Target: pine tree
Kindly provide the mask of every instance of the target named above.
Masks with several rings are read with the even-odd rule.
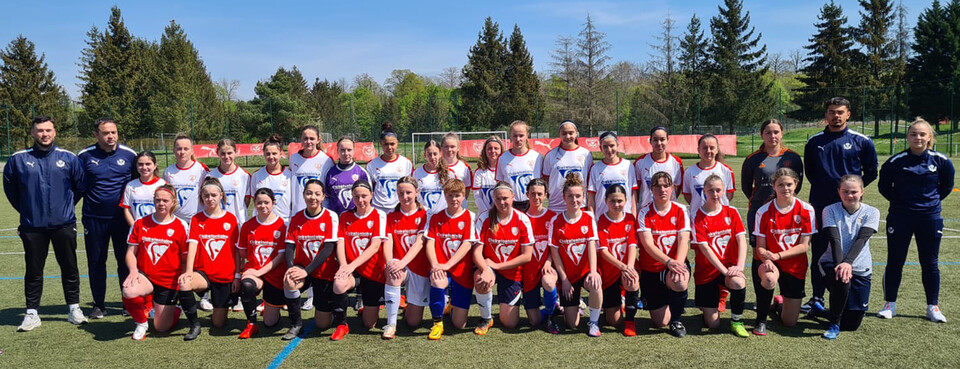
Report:
[[[706,92],[707,72],[709,64],[709,57],[708,53],[710,42],[705,36],[700,19],[694,14],[691,18],[685,33],[679,42],[680,49],[678,65],[686,87],[679,92],[683,95],[678,98],[686,102],[692,107],[697,105],[697,109],[690,108],[683,118],[688,122],[695,122],[699,117],[700,108],[709,103],[709,96]]]
[[[860,81],[853,63],[863,57],[855,47],[854,30],[847,25],[847,20],[840,6],[831,2],[822,7],[816,25],[817,32],[809,40],[810,44],[804,47],[808,52],[804,61],[808,64],[802,69],[803,75],[800,80],[808,87],[800,92],[797,102],[801,108],[790,115],[803,119],[817,119],[823,116],[824,108],[823,104],[831,97],[845,95],[849,99],[853,98],[859,102],[859,98],[836,88],[843,86],[856,86]]]
[[[950,93],[951,83],[956,84],[959,67],[958,58],[960,51],[960,36],[953,25],[960,21],[960,14],[942,6],[938,0],[934,0],[931,6],[921,13],[914,29],[913,57],[909,58],[908,78],[913,86],[909,95],[909,106],[912,113],[924,117],[932,123],[950,116]],[[960,4],[959,0],[954,0],[953,3]]]
[[[890,31],[894,23],[893,6],[891,0],[859,0],[861,21],[857,30],[857,41],[863,46],[865,57],[857,68],[865,73],[864,80],[864,86],[884,89],[870,92],[865,101],[867,108],[874,110],[874,133],[879,134],[880,109],[887,109],[889,105],[889,95],[886,88],[892,84],[890,69],[895,58],[895,40],[890,37]]]
[[[574,108],[572,96],[574,88],[573,84],[576,77],[576,72],[574,43],[572,38],[567,36],[559,36],[555,43],[556,47],[551,53],[551,74],[548,82],[547,93],[556,116],[550,117],[554,120],[568,119],[572,117]]]
[[[463,81],[460,94],[462,101],[461,110],[461,118],[467,126],[491,128],[509,124],[509,121],[499,121],[495,120],[501,115],[498,109],[501,105],[503,85],[504,61],[506,51],[502,34],[497,23],[489,17],[485,20],[483,29],[479,32],[477,42],[470,50],[468,54],[468,63],[463,69]]]
[[[305,83],[296,67],[290,70],[280,67],[268,80],[258,82],[254,89],[256,95],[241,112],[241,120],[252,140],[261,142],[267,137],[275,133],[286,139],[296,138],[298,128],[305,124],[312,123],[305,99],[301,93],[306,89]]]
[[[539,79],[535,74],[532,57],[527,49],[519,26],[515,25],[513,32],[508,41],[508,51],[505,57],[504,70],[503,108],[498,121],[505,125],[514,120],[523,120],[531,123],[542,114],[538,110],[539,94]]]
[[[589,14],[576,42],[576,61],[577,77],[575,85],[577,89],[579,103],[574,113],[574,118],[591,129],[581,134],[591,134],[594,128],[605,129],[614,128],[606,123],[610,121],[610,111],[606,108],[613,105],[608,80],[606,63],[611,59],[607,54],[611,46],[606,40],[606,34],[597,30]]]
[[[653,79],[654,83],[653,87],[649,92],[649,106],[660,119],[660,123],[668,126],[677,123],[682,113],[684,102],[680,100],[684,95],[680,90],[681,82],[681,77],[678,63],[680,51],[678,47],[678,38],[675,31],[675,20],[668,15],[662,23],[661,34],[655,37],[660,43],[649,45],[658,53],[652,56],[651,65],[654,71]]]
[[[9,115],[9,138],[6,130],[0,130],[0,135],[3,139],[4,152],[8,154],[32,144],[29,133],[32,118],[41,115],[51,116],[56,123],[56,128],[63,133],[67,121],[69,100],[64,89],[56,81],[54,74],[48,67],[45,61],[45,55],[37,55],[34,43],[21,35],[9,43],[5,50],[0,50],[0,109],[0,113]]]

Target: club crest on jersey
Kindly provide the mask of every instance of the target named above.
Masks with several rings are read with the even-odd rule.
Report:
[[[281,234],[282,233],[278,230],[274,231],[274,238],[276,239],[280,238]]]
[[[583,255],[586,247],[586,243],[581,243],[575,244],[568,245],[568,253],[571,259],[575,265],[579,265]]]
[[[322,167],[321,163],[315,163],[314,167],[316,168],[314,169],[320,170]]]
[[[231,224],[229,223],[225,223],[224,222],[223,227],[225,231],[229,231],[231,228]]]
[[[415,224],[419,226],[421,222],[421,217],[420,219],[419,217],[415,219]]]
[[[147,245],[146,250],[151,261],[155,266],[158,262],[169,248],[169,245],[158,243],[151,243]]]
[[[801,222],[801,218],[800,215],[795,215],[794,218],[795,223],[799,224]]]
[[[844,143],[843,146],[844,150],[850,150],[852,148],[852,144],[848,142],[846,143]]]
[[[585,226],[581,226],[581,233],[586,234],[588,231],[588,226],[584,225]]]
[[[373,222],[374,224],[373,220],[368,220],[366,226],[369,229],[373,227]]]
[[[325,223],[321,223],[320,225],[320,229],[322,232],[326,232],[325,231],[326,226]]]
[[[240,186],[240,182],[239,179],[234,179],[232,182],[232,183],[234,187],[238,187]]]
[[[65,162],[62,160],[58,160],[56,163],[57,167],[63,168],[65,166]]]
[[[518,227],[513,227],[511,228],[511,232],[514,236],[518,235],[519,231]]]
[[[172,237],[174,233],[174,230],[172,229],[167,229],[166,233],[168,237]]]
[[[890,234],[894,233],[894,227],[891,226],[887,228],[887,233],[891,233]]]
[[[460,221],[458,224],[458,228],[462,230],[464,228],[465,224],[463,221]]]
[[[119,159],[116,161],[117,165],[123,166],[127,162],[123,159]]]
[[[725,220],[726,225],[730,225],[731,223],[731,218],[729,217],[724,217],[724,222]]]
[[[226,241],[225,239],[211,239],[206,242],[206,251],[209,256],[211,260],[216,260],[217,257],[222,250],[224,245]]]
[[[937,171],[937,167],[933,164],[930,164],[928,167],[929,171],[931,172],[935,172]]]
[[[359,179],[359,175],[357,174],[353,174],[351,177],[351,179],[355,182]]]
[[[189,181],[191,182],[195,182],[196,180],[196,176],[194,175],[190,175],[188,178]]]
[[[677,223],[677,218],[674,216],[670,218],[671,223],[672,225],[676,225]]]

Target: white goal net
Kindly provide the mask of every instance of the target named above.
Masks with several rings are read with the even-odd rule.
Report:
[[[419,163],[424,163],[422,156],[423,150],[425,143],[431,140],[441,143],[443,136],[451,132],[416,132],[411,134],[411,154],[410,158],[413,162],[415,166]],[[506,144],[507,138],[507,131],[477,131],[475,132],[453,132],[451,133],[457,134],[461,141],[461,150],[463,150],[463,141],[470,140],[484,140],[493,135],[498,135]],[[482,151],[482,146],[473,151]]]

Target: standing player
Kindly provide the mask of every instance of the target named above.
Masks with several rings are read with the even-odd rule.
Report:
[[[514,201],[514,208],[525,212],[530,206],[526,194],[526,188],[529,181],[540,177],[542,170],[542,156],[531,148],[529,140],[529,127],[526,122],[517,120],[511,123],[509,130],[510,134],[511,148],[502,154],[497,162],[495,180],[507,181],[514,189],[515,196]]]
[[[400,178],[397,185],[397,193],[399,200],[398,208],[387,215],[387,224],[386,229],[387,243],[383,247],[383,256],[386,261],[384,297],[386,308],[387,323],[383,328],[382,338],[391,339],[395,337],[397,317],[401,298],[401,284],[406,282],[406,299],[407,305],[404,311],[406,323],[411,327],[418,327],[422,320],[424,307],[429,304],[430,282],[429,278],[430,264],[424,251],[423,231],[427,224],[427,214],[418,201],[417,182],[412,176]]]
[[[148,215],[152,214],[155,210],[153,195],[156,189],[166,183],[163,179],[159,177],[157,170],[156,157],[151,151],[144,151],[137,155],[136,160],[136,166],[139,177],[127,183],[120,201],[120,207],[124,209],[124,214],[128,225],[132,226],[136,220]]]
[[[637,217],[639,238],[642,249],[639,253],[640,283],[645,308],[650,311],[653,325],[657,327],[668,326],[670,333],[676,337],[685,337],[686,330],[681,321],[685,302],[688,295],[687,289],[690,276],[687,258],[691,232],[690,219],[686,208],[673,200],[674,185],[671,174],[664,172],[657,172],[651,178],[651,190],[654,202],[640,210]]]
[[[444,184],[451,179],[455,179],[455,173],[450,169],[446,165],[441,159],[440,146],[435,140],[429,140],[424,147],[424,153],[425,163],[414,171],[413,175],[419,184],[419,189],[420,201],[427,210],[429,215],[435,214],[446,208],[447,206],[443,192]]]
[[[102,319],[106,311],[105,303],[106,283],[106,261],[110,241],[114,246],[114,257],[118,264],[117,271],[120,281],[124,280],[128,272],[123,261],[126,251],[125,240],[129,232],[129,226],[126,222],[123,209],[113,205],[119,203],[126,185],[136,172],[135,168],[136,152],[128,147],[118,143],[118,132],[115,122],[107,118],[100,118],[95,123],[95,135],[97,142],[81,151],[78,156],[85,166],[86,188],[83,198],[82,218],[90,286],[95,306],[89,315],[90,319]]]
[[[596,222],[592,213],[582,210],[585,202],[584,186],[578,173],[569,173],[562,189],[562,195],[567,206],[566,211],[557,214],[551,222],[551,234],[550,238],[551,256],[561,283],[559,304],[564,307],[564,319],[567,326],[574,329],[578,327],[580,319],[578,308],[580,301],[581,289],[585,288],[589,293],[589,309],[588,336],[593,337],[600,337],[600,330],[598,322],[602,304],[601,277],[597,271],[597,246],[598,236]],[[588,260],[582,260],[586,256]]]
[[[541,174],[548,185],[549,198],[550,202],[549,209],[555,212],[563,212],[566,208],[563,196],[563,190],[567,174],[574,173],[579,177],[582,183],[586,182],[593,164],[592,153],[587,149],[579,146],[577,142],[579,134],[576,124],[570,120],[566,120],[560,123],[559,129],[560,145],[544,155]]]
[[[792,168],[802,179],[794,192],[799,193],[803,183],[803,164],[800,155],[782,145],[782,137],[784,133],[782,124],[776,118],[765,121],[761,126],[760,131],[763,141],[758,149],[745,158],[741,171],[741,181],[742,191],[748,199],[749,207],[747,218],[748,237],[752,247],[756,247],[756,239],[752,234],[756,213],[759,208],[767,203],[770,198],[774,196],[773,184],[770,178],[777,169],[784,167]]]
[[[380,138],[380,145],[383,153],[369,162],[366,167],[366,171],[374,188],[374,194],[372,203],[374,207],[383,212],[388,212],[394,209],[398,204],[397,189],[397,182],[400,178],[411,175],[414,169],[411,161],[397,153],[398,143],[398,135],[393,131],[391,122],[383,122]]]
[[[350,137],[344,136],[337,141],[338,155],[338,163],[327,171],[324,180],[328,194],[327,194],[329,209],[338,213],[342,214],[347,211],[353,210],[355,206],[352,200],[352,185],[358,181],[369,181],[367,173],[363,168],[354,162],[354,154],[355,142]]]
[[[684,168],[681,159],[667,152],[668,141],[669,141],[667,128],[663,126],[657,126],[651,129],[649,139],[652,151],[639,157],[634,163],[635,173],[639,186],[637,202],[637,209],[645,209],[653,200],[651,188],[651,180],[654,173],[663,172],[669,173],[675,186],[672,200],[676,200],[677,194],[681,192],[681,188]]]
[[[807,270],[807,252],[809,248],[810,235],[816,233],[815,224],[815,213],[811,206],[795,197],[795,189],[800,180],[799,175],[790,168],[779,168],[772,177],[776,197],[758,210],[753,233],[758,238],[752,267],[754,286],[756,293],[757,318],[753,334],[766,336],[766,322],[775,288],[778,284],[784,299],[780,316],[784,326],[791,327],[796,324],[800,311],[801,300],[804,296],[804,281]]]
[[[608,325],[619,326],[621,318],[621,296],[624,297],[625,322],[624,320],[624,336],[636,336],[635,317],[639,300],[639,275],[635,265],[638,255],[636,217],[625,210],[629,197],[625,187],[615,183],[607,188],[604,195],[607,211],[600,216],[598,221],[599,239],[600,272],[603,283],[603,306]]]
[[[478,213],[482,214],[490,209],[493,203],[492,190],[496,183],[496,173],[499,157],[502,153],[504,149],[504,143],[495,135],[489,137],[484,143],[477,165],[478,169],[473,172],[473,193]]]
[[[932,149],[935,142],[933,130],[926,121],[919,119],[910,124],[907,137],[909,149],[890,157],[881,168],[879,191],[890,203],[887,219],[888,260],[883,279],[885,305],[878,314],[881,318],[892,318],[896,313],[896,303],[904,263],[909,249],[910,239],[915,236],[927,306],[927,318],[934,322],[947,322],[939,307],[940,277],[938,259],[943,230],[942,202],[951,192],[954,186],[955,167],[946,156]]]
[[[442,158],[446,167],[450,169],[454,174],[454,178],[462,180],[469,189],[473,187],[473,173],[471,167],[467,163],[463,161],[460,155],[460,139],[456,133],[450,132],[443,136],[441,143]]]
[[[636,214],[636,203],[632,200],[636,198],[637,184],[634,167],[630,162],[619,157],[617,137],[615,133],[608,131],[599,136],[600,145],[604,158],[593,166],[589,173],[587,184],[588,192],[592,195],[588,197],[588,208],[596,214],[605,214],[607,210],[605,201],[607,189],[615,184],[629,190],[628,199],[629,203],[623,210],[632,214]]]
[[[303,199],[300,195],[303,191],[303,187],[308,179],[317,179],[324,180],[328,171],[334,166],[333,160],[326,154],[319,136],[319,127],[312,125],[305,125],[300,130],[300,136],[301,150],[291,155],[289,159],[289,167],[293,181],[289,189],[289,194],[295,194],[290,197],[291,210],[290,214],[298,212],[306,208]],[[328,198],[328,201],[333,201],[333,198]],[[288,217],[281,215],[287,221]]]
[[[244,223],[240,231],[238,250],[241,260],[246,259],[241,276],[240,295],[247,321],[247,325],[238,338],[247,339],[258,333],[257,318],[257,296],[262,289],[264,305],[263,314],[265,327],[273,327],[278,323],[281,309],[285,302],[283,291],[283,278],[286,271],[284,241],[286,233],[286,227],[282,220],[273,212],[274,198],[272,191],[266,187],[255,191],[253,198],[255,216]]]
[[[526,213],[533,227],[534,247],[530,262],[521,267],[523,274],[523,296],[524,304],[530,325],[536,327],[542,323],[545,330],[551,334],[560,334],[560,327],[552,318],[555,310],[558,305],[557,284],[558,277],[556,271],[552,265],[551,254],[549,246],[550,229],[551,223],[556,214],[546,208],[547,194],[547,185],[541,178],[536,178],[527,183],[527,194],[530,206]],[[540,293],[541,285],[543,290],[542,300]],[[544,309],[539,311],[542,301]]]
[[[188,221],[199,212],[199,187],[209,170],[204,164],[195,160],[193,149],[193,140],[185,134],[181,133],[174,138],[174,151],[176,163],[167,167],[162,175],[165,182],[173,186],[176,190],[178,205],[175,215],[182,220]]]
[[[454,179],[446,182],[443,189],[447,204],[446,209],[430,216],[424,237],[426,241],[425,250],[430,266],[430,294],[429,303],[433,325],[428,336],[429,340],[439,340],[443,333],[443,317],[447,285],[451,291],[450,303],[453,307],[451,317],[454,326],[459,329],[465,328],[474,285],[474,263],[470,255],[476,238],[475,226],[476,222],[474,214],[463,206],[466,196],[466,188],[462,181]]]
[[[745,295],[745,279],[744,270],[747,246],[744,227],[738,210],[728,205],[722,205],[722,200],[726,195],[725,186],[721,177],[711,173],[704,181],[703,193],[706,201],[694,216],[694,239],[692,243],[697,245],[694,276],[696,287],[695,302],[702,312],[705,325],[711,329],[718,329],[720,324],[719,320],[718,287],[726,288],[730,293],[732,306],[731,329],[737,337],[749,337],[742,323]]]
[[[220,140],[217,145],[217,151],[220,161],[218,167],[211,171],[208,176],[219,180],[224,190],[224,210],[234,215],[238,221],[238,226],[243,224],[247,219],[247,208],[252,197],[252,193],[249,188],[249,184],[251,176],[248,172],[236,164],[235,160],[236,156],[237,148],[236,142],[231,139],[224,138]]]
[[[841,201],[837,196],[837,188],[840,178],[847,174],[860,174],[866,187],[877,178],[878,160],[873,142],[868,137],[849,128],[846,121],[851,117],[850,102],[842,97],[834,97],[826,102],[825,127],[823,131],[811,136],[805,144],[803,161],[806,169],[805,174],[810,184],[809,203],[819,215],[826,206]],[[823,235],[814,234],[811,241],[812,255],[810,267],[815,270],[811,274],[811,282],[813,289],[813,296],[800,309],[816,315],[824,310],[823,299],[825,288],[822,278],[815,265],[826,250],[827,241]],[[819,229],[820,223],[814,226]]]
[[[729,201],[733,199],[735,192],[735,183],[732,169],[723,162],[723,156],[719,149],[718,139],[712,134],[701,135],[698,141],[698,150],[701,160],[683,173],[683,195],[690,207],[690,214],[695,214],[703,204],[705,200],[703,192],[705,178],[714,174],[718,175],[726,186],[725,195],[721,200],[721,205],[729,205]]]
[[[283,151],[279,135],[273,135],[262,145],[263,156],[265,160],[265,166],[256,171],[250,180],[250,188],[247,193],[254,193],[257,189],[264,188],[270,188],[273,192],[276,199],[276,204],[273,211],[288,224],[291,216],[296,211],[292,211],[293,197],[299,197],[300,193],[292,191],[295,185],[292,171],[288,168],[284,168],[280,162]]]

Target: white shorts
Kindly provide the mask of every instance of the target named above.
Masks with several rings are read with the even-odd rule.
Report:
[[[418,275],[407,269],[406,288],[406,303],[423,307],[427,306],[429,302],[430,290],[430,281],[428,277]]]

